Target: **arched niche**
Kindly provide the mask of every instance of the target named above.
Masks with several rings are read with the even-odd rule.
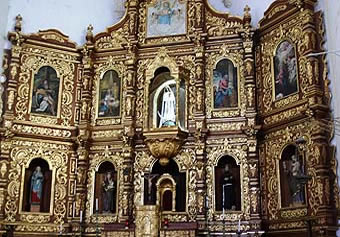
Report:
[[[34,76],[32,84],[32,94],[30,106],[31,110],[31,113],[35,113],[40,114],[51,116],[58,116],[58,110],[60,102],[59,100],[60,96],[60,80],[55,69],[50,66],[42,66],[37,72]]]
[[[95,174],[95,186],[94,193],[95,193],[93,202],[94,212],[96,211],[97,203],[98,199],[98,213],[103,214],[111,214],[117,212],[117,171],[112,163],[108,161],[104,161],[104,162],[100,164]]]
[[[213,92],[213,109],[220,109],[237,108],[239,104],[239,90],[237,68],[231,60],[224,58],[217,62],[215,67],[213,71],[213,86],[212,84]]]
[[[295,144],[289,144],[282,150],[281,157],[279,164],[280,180],[281,206],[283,208],[302,206],[306,204],[305,195],[305,189],[306,189],[303,179],[306,178],[305,173],[305,167],[303,157],[299,154],[298,149]]]
[[[25,168],[24,175],[24,180],[22,207],[22,212],[36,212],[47,213],[51,212],[51,204],[52,180],[52,172],[47,161],[41,158],[37,158],[32,160],[27,168]]]
[[[149,106],[150,126],[151,128],[174,127],[179,127],[186,128],[186,110],[185,106],[186,102],[186,87],[185,80],[183,79],[176,80],[171,74],[170,69],[166,67],[159,67],[155,72],[150,87]]]
[[[98,101],[97,114],[98,118],[116,117],[120,117],[121,113],[121,80],[116,70],[108,70],[101,76],[98,91]]]
[[[175,60],[168,56],[165,49],[162,48],[154,60],[149,66],[146,71],[145,101],[148,106],[148,110],[146,110],[145,119],[145,127],[150,130],[152,129],[168,127],[179,127],[186,131],[187,125],[187,94],[188,88],[189,72],[178,66]]]
[[[298,72],[296,52],[294,44],[290,42],[291,41],[287,39],[281,41],[277,46],[274,53],[273,65],[274,79],[274,83],[273,98],[276,100],[284,98],[298,92]]]
[[[223,211],[223,206],[225,211],[241,211],[241,194],[240,171],[240,166],[236,162],[234,158],[228,155],[225,155],[220,158],[217,163],[215,167],[215,207],[216,211]],[[224,199],[224,205],[222,204]]]
[[[157,160],[152,167],[151,172],[144,175],[144,204],[149,205],[156,205],[157,199],[157,183],[163,175],[169,175],[173,180],[176,185],[175,186],[176,195],[175,196],[175,212],[182,212],[186,211],[186,192],[187,194],[186,185],[186,172],[180,172],[179,168],[176,162],[171,158],[169,162],[166,166],[162,166]]]

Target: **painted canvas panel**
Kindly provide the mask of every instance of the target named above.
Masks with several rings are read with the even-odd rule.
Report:
[[[99,95],[98,112],[98,117],[113,117],[120,116],[120,101],[121,85],[121,81],[119,77],[117,72],[113,70],[110,70],[105,73],[103,77],[100,81]]]
[[[147,12],[147,37],[157,37],[173,35],[186,34],[186,24],[187,20],[186,5],[185,1],[179,0],[157,0],[153,6],[148,7]]]
[[[237,69],[229,59],[223,59],[217,63],[215,70],[213,72],[213,85],[214,105],[214,109],[218,109],[238,107],[238,86],[237,73]]]
[[[37,74],[35,74],[33,84],[33,88],[31,108],[31,112],[36,113],[52,116],[57,116],[59,92],[60,80],[57,76],[56,71],[52,67],[48,66],[43,66],[45,67],[40,68]]]
[[[275,53],[274,60],[274,68],[275,90],[275,99],[280,99],[295,93],[298,92],[297,73],[297,60],[294,46],[288,41],[282,41],[278,46]]]

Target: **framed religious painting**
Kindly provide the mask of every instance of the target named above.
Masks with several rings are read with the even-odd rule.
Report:
[[[293,44],[287,40],[284,40],[279,43],[275,51],[273,63],[274,79],[274,100],[278,100],[294,94],[298,92],[298,75],[297,60],[295,48]]]
[[[186,34],[187,30],[187,6],[186,1],[182,0],[154,0],[147,8],[147,37],[159,37],[177,35],[181,35]]]
[[[118,74],[115,70],[110,70],[105,72],[102,77],[99,84],[98,103],[98,118],[119,117],[121,113],[121,80]]]
[[[60,93],[60,80],[57,75],[55,69],[49,66],[45,66],[40,68],[34,76],[33,81],[33,85],[31,103],[31,113],[33,113],[50,116],[58,116],[59,101]]]
[[[238,94],[238,80],[237,69],[234,65],[232,61],[228,59],[223,59],[218,61],[214,70],[213,71],[213,109],[220,109],[237,108],[239,103]]]

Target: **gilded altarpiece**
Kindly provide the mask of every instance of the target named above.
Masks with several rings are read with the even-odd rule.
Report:
[[[273,236],[280,236],[285,233],[292,232],[302,235],[306,233],[330,236],[334,234],[332,228],[326,228],[325,225],[333,225],[335,219],[327,219],[326,209],[339,208],[339,189],[336,180],[334,149],[329,143],[333,135],[333,125],[329,110],[330,96],[328,85],[327,70],[325,59],[312,54],[323,50],[323,38],[324,32],[321,14],[313,12],[316,1],[276,1],[269,8],[260,22],[259,45],[256,49],[256,64],[261,66],[256,69],[258,90],[259,114],[263,127],[262,131],[263,135],[259,145],[260,169],[262,180],[261,188],[262,204],[262,214],[265,225]],[[296,148],[296,154],[291,157],[300,157],[303,173],[300,180],[304,179],[299,187],[304,189],[306,202],[284,204],[283,199],[286,192],[281,179],[285,179],[282,171],[286,168],[281,166],[285,148],[290,145]],[[280,87],[295,82],[297,87],[292,93],[279,92]],[[321,172],[326,169],[326,173]]]
[[[296,229],[301,234],[309,229],[331,235],[335,225],[335,215],[328,210],[339,206],[338,187],[334,180],[336,164],[330,141],[332,134],[329,112],[330,95],[324,58],[309,55],[322,49],[323,31],[321,15],[314,12],[314,0],[277,0],[267,10],[258,30],[252,28],[250,8],[245,5],[243,17],[218,12],[211,7],[207,0],[147,1],[130,0],[126,4],[126,13],[118,23],[94,36],[91,24],[87,28],[86,43],[79,48],[58,30],[41,31],[36,34],[26,35],[21,32],[22,16],[17,16],[14,31],[8,34],[13,47],[6,58],[7,89],[1,131],[0,175],[0,215],[1,231],[21,235],[36,233],[49,235],[66,234],[89,236],[140,236],[142,232],[149,236],[184,236],[238,234],[260,237],[264,232],[286,234]],[[297,155],[304,160],[306,176],[305,193],[306,203],[297,207],[281,208],[280,163],[283,151],[287,145],[295,146]],[[23,212],[22,206],[26,171],[33,159],[41,159],[47,162],[52,175],[50,212]],[[218,164],[227,157],[237,168],[238,182],[229,185],[239,185],[238,206],[228,209],[220,207],[224,187],[216,179],[228,173]],[[54,101],[48,85],[34,86],[34,81],[39,70],[45,67],[55,70],[54,83],[59,80],[59,94],[55,113],[35,113],[31,110],[33,95],[38,95],[38,89],[42,89],[41,106],[33,108],[39,112],[52,105]],[[103,177],[105,170],[99,174],[102,164],[110,164],[114,169],[106,181],[114,180],[115,212],[98,212],[96,191],[105,192],[107,187],[96,181],[96,177]],[[156,180],[167,177],[178,189],[171,203],[175,203],[170,211],[162,206],[162,201],[152,199],[156,194]],[[290,91],[280,92],[274,83],[282,81],[278,75],[296,82]],[[169,35],[151,28],[163,25],[171,29]],[[104,107],[119,108],[118,112],[103,113]],[[168,120],[165,126],[157,121],[158,116]],[[295,75],[284,74],[287,68],[294,69]],[[113,86],[119,80],[120,94]],[[162,93],[156,93],[160,85],[165,85]],[[102,80],[112,80],[102,88]],[[105,75],[112,73],[108,79]]]

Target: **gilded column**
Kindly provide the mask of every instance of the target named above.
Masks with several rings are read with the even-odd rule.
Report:
[[[123,171],[124,183],[123,192],[122,196],[125,197],[121,201],[121,208],[120,221],[133,221],[129,219],[132,217],[133,205],[133,174],[134,146],[135,126],[136,92],[136,73],[137,69],[136,67],[137,59],[136,61],[137,47],[137,17],[139,1],[137,0],[128,1],[129,30],[128,41],[126,48],[127,53],[126,55],[125,64],[127,68],[126,76],[123,83],[124,92],[123,96],[125,105],[124,118],[123,145],[123,150],[122,154],[124,159],[123,163],[124,167]]]
[[[251,16],[248,4],[244,9],[243,26],[241,33],[243,40],[244,56],[245,78],[246,106],[246,116],[247,122],[245,127],[243,127],[243,132],[247,135],[248,159],[249,189],[249,194],[251,229],[254,230],[261,230],[260,207],[260,202],[259,195],[260,197],[259,168],[259,159],[257,149],[257,139],[256,135],[260,127],[256,122],[256,118],[257,114],[256,109],[256,103],[255,90],[256,86],[255,82],[254,65],[254,48],[253,43],[254,29],[251,28]]]
[[[89,167],[88,154],[89,148],[89,144],[88,140],[90,136],[91,108],[92,95],[91,94],[92,80],[94,76],[92,60],[92,53],[94,49],[92,28],[92,24],[87,27],[86,42],[82,49],[82,65],[79,71],[80,73],[79,78],[77,81],[77,93],[76,108],[79,124],[79,131],[76,142],[78,146],[76,150],[75,173],[76,177],[75,184],[76,182],[76,187],[74,199],[74,215],[76,219],[80,218],[80,212],[85,213],[85,203],[86,193],[92,191],[87,189],[87,171]]]
[[[21,51],[22,49],[21,45],[24,40],[21,33],[22,23],[22,18],[19,14],[16,18],[15,27],[15,31],[8,34],[8,39],[12,44],[12,53],[10,56],[10,61],[8,67],[7,76],[8,80],[7,85],[7,99],[4,104],[4,114],[3,119],[4,129],[1,130],[1,143],[0,166],[0,220],[5,219],[5,205],[4,205],[7,194],[6,188],[8,185],[8,175],[9,165],[11,161],[10,153],[12,148],[12,139],[15,135],[12,130],[13,121],[15,117],[15,106],[17,94],[19,76]],[[19,203],[19,200],[16,201]]]
[[[195,104],[194,110],[195,132],[195,140],[196,166],[195,168],[197,173],[196,178],[196,203],[197,208],[196,211],[196,220],[201,221],[204,226],[207,213],[206,202],[206,187],[205,172],[206,154],[205,156],[207,130],[206,126],[205,107],[205,100],[206,92],[204,76],[205,74],[205,42],[206,40],[203,28],[204,22],[204,4],[202,0],[197,0],[191,3],[189,11],[189,18],[193,19],[192,26],[195,30],[191,32],[194,43],[195,60],[194,87],[196,87],[194,104]]]

